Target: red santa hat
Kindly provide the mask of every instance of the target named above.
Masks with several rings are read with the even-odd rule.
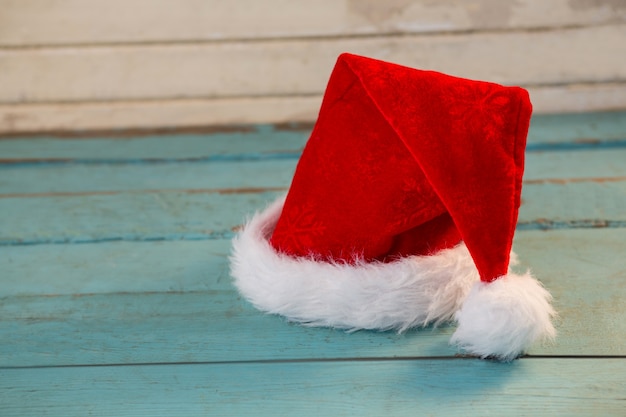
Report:
[[[458,325],[451,341],[470,354],[507,360],[517,357],[535,341],[553,337],[551,295],[528,273],[517,275],[510,270],[512,242],[520,203],[525,144],[532,109],[526,90],[459,78],[431,71],[423,71],[349,54],[340,55],[329,81],[315,126],[300,159],[289,192],[250,220],[234,240],[230,267],[238,290],[259,309],[305,324],[350,329],[401,330],[455,319]]]

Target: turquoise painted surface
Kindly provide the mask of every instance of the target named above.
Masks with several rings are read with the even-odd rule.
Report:
[[[20,277],[18,282],[3,290],[4,298],[0,304],[0,341],[0,366],[8,366],[158,362],[189,362],[317,358],[410,357],[453,357],[457,351],[447,344],[454,327],[413,331],[400,335],[390,332],[360,332],[353,334],[327,329],[312,329],[286,323],[280,318],[261,315],[239,297],[230,284],[227,259],[230,247],[227,239],[203,242],[122,242],[72,246],[72,251],[63,245],[2,248],[0,261],[7,276]],[[625,355],[626,309],[620,289],[626,288],[626,265],[623,261],[624,229],[573,230],[518,232],[514,246],[521,260],[520,270],[530,267],[552,292],[561,317],[558,324],[559,337],[554,345],[533,347],[530,355]],[[550,257],[545,256],[546,248],[550,248]]]
[[[0,171],[0,193],[6,194],[61,193],[87,193],[154,190],[203,189],[216,190],[242,187],[242,180],[246,187],[263,188],[277,185],[285,186],[290,183],[297,159],[247,162],[238,162],[236,168],[232,169],[230,162],[201,163],[180,163],[115,165],[108,164],[100,165],[57,165],[4,167]],[[233,176],[233,170],[238,174]]]
[[[57,139],[54,143],[60,146],[72,142],[72,147],[39,147],[40,139],[3,140],[0,144],[29,144],[31,151],[44,155],[74,157],[99,150],[95,160],[104,162],[97,164],[17,165],[8,163],[0,166],[0,211],[5,214],[0,221],[0,244],[19,244],[110,241],[115,240],[208,239],[232,236],[232,228],[240,224],[246,214],[254,211],[285,190],[289,183],[296,162],[293,145],[301,146],[302,132],[277,132],[262,128],[259,132],[223,134],[215,138],[215,154],[232,158],[219,160],[204,159],[174,162],[115,164],[107,163],[105,158],[118,157],[116,144],[124,145],[135,140],[145,142],[140,146],[135,144],[128,151],[135,158],[151,158],[168,154],[175,138],[150,137],[135,139]],[[574,223],[581,227],[594,227],[603,222],[623,227],[626,214],[626,145],[613,149],[577,150],[528,153],[523,202],[519,220],[521,230],[570,227]],[[190,157],[184,152],[197,152],[201,142],[205,147],[211,137],[185,136],[172,155]],[[587,120],[584,126],[561,134],[561,138],[595,131],[589,126],[595,126]],[[266,155],[268,159],[245,159],[244,155]],[[551,116],[544,124],[559,126]],[[622,119],[610,113],[614,126]],[[543,130],[534,129],[540,137]]]
[[[282,130],[269,126],[258,126],[250,128],[242,128],[241,131],[198,134],[173,134],[121,137],[59,138],[52,137],[20,138],[0,138],[0,158],[5,159],[25,160],[33,162],[72,161],[81,162],[102,160],[106,161],[171,160],[187,160],[191,161],[211,158],[228,160],[233,155],[242,157],[261,158],[265,156],[275,156],[281,153],[291,154],[300,152],[309,135],[309,130]]]
[[[59,193],[87,193],[125,191],[187,189],[216,189],[244,187],[285,187],[289,185],[297,162],[297,158],[281,159],[276,160],[199,162],[195,163],[188,162],[133,164],[65,164],[61,165],[21,166],[4,165],[0,170],[0,194]],[[565,152],[546,152],[528,153],[526,159],[525,181],[538,181],[548,179],[573,179],[619,177],[624,176],[626,156],[626,147],[608,150],[589,150]],[[233,171],[237,171],[237,176],[233,176]]]
[[[571,144],[601,142],[626,139],[626,113],[617,111],[616,112],[537,115],[532,117],[528,138],[528,144],[532,146],[536,143],[553,143],[566,142]]]
[[[529,356],[507,365],[469,359],[455,359],[456,350],[447,344],[454,326],[412,331],[405,334],[365,332],[351,334],[330,329],[305,328],[257,312],[233,290],[228,272],[229,238],[245,216],[286,189],[308,132],[264,127],[222,133],[114,138],[28,138],[0,139],[0,415],[188,415],[205,414],[304,415],[419,415],[438,413],[442,415],[594,415],[623,415],[626,325],[626,264],[622,255],[626,247],[626,113],[545,116],[532,118],[523,199],[515,247],[524,268],[529,267],[553,293],[559,314],[559,338],[553,346],[534,346]]]
[[[263,207],[283,192],[249,192],[228,194],[210,193],[187,193],[183,191],[117,194],[111,195],[81,195],[69,197],[40,197],[0,198],[0,211],[12,219],[3,223],[0,219],[0,244],[21,244],[108,241],[117,239],[128,240],[149,240],[210,239],[232,236],[234,227],[241,224],[247,215]]]
[[[0,221],[0,245],[115,241],[120,240],[134,241],[167,240],[196,240],[213,239],[232,236],[234,228],[241,224],[248,215],[261,208],[286,191],[244,192],[222,194],[215,192],[186,192],[182,190],[173,190],[168,192],[160,191],[144,193],[117,193],[109,195],[33,196],[0,198],[0,212],[5,215]],[[622,180],[611,182],[588,182],[528,184],[523,188],[523,203],[519,216],[520,230],[562,228],[579,222],[581,226],[593,227],[605,221],[626,223],[626,177]]]
[[[505,365],[491,362],[459,359],[443,361],[425,360],[408,360],[254,364],[207,364],[0,370],[0,397],[5,417],[28,415],[108,415],[191,416],[208,415],[231,416],[286,416],[303,415],[326,416],[413,416],[429,415],[482,417],[491,414],[502,416],[623,416],[626,361],[618,359],[593,360],[557,359],[541,359],[525,360]]]
[[[290,154],[298,153],[304,146],[311,128],[293,129],[286,130],[269,126],[242,127],[239,131],[198,134],[169,134],[136,136],[76,138],[61,138],[46,136],[31,138],[0,138],[0,159],[9,159],[33,161],[94,161],[101,160],[116,161],[198,159],[233,155],[233,143],[240,144],[238,155],[251,155],[268,156],[286,152]],[[584,144],[601,146],[605,144],[625,140],[626,124],[626,116],[622,111],[590,114],[542,115],[534,116],[531,122],[528,139],[529,149],[541,149],[544,145],[565,144],[574,147]]]

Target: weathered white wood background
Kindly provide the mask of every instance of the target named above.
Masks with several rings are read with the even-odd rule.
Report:
[[[0,133],[48,131],[195,127],[218,124],[273,123],[314,120],[330,70],[338,53],[349,51],[424,69],[432,69],[460,76],[528,87],[537,112],[593,111],[626,108],[626,0],[161,0],[0,0]]]

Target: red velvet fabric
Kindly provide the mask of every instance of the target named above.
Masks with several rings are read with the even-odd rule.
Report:
[[[429,255],[464,241],[484,281],[491,281],[506,274],[520,200],[525,144],[531,113],[531,105],[526,91],[520,88],[458,78],[431,71],[423,71],[344,53],[339,57],[328,84],[317,121],[297,167],[282,213],[271,238],[271,243],[275,249],[293,256],[312,256],[322,261],[352,262],[356,259],[388,261],[412,254]]]

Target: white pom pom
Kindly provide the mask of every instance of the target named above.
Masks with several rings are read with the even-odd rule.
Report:
[[[536,341],[550,340],[554,338],[556,333],[551,321],[556,314],[551,304],[552,296],[542,285],[527,272],[524,276],[510,273],[490,283],[479,282],[474,285],[459,311],[454,316],[459,325],[450,342],[455,344],[468,353],[484,358],[491,357],[509,361],[519,356]]]

